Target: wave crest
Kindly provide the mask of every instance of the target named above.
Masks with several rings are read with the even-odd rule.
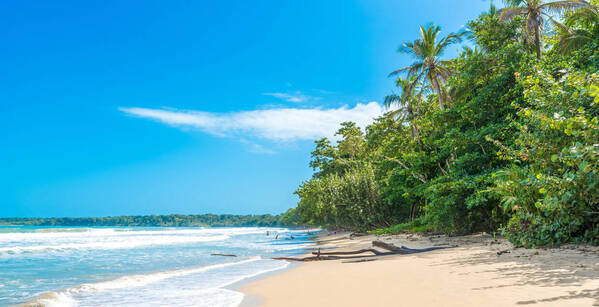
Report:
[[[232,266],[244,264],[261,260],[261,257],[252,257],[248,259],[236,262],[218,264],[188,269],[161,272],[146,274],[130,275],[107,281],[95,283],[84,284],[57,292],[52,291],[43,294],[20,306],[23,307],[66,307],[77,306],[77,302],[72,297],[73,295],[90,292],[95,292],[115,290],[124,288],[141,287],[153,283],[159,282],[168,279],[207,271]],[[239,280],[266,272],[272,270],[267,270],[257,274],[253,274],[240,278]],[[284,268],[287,264],[284,266],[276,269]]]
[[[65,293],[59,292],[55,292],[51,291],[53,292],[48,292],[41,295],[24,304],[23,304],[18,307],[66,307],[77,306],[76,301],[70,297]]]
[[[84,250],[91,249],[102,249],[106,250],[117,249],[127,249],[144,246],[167,245],[216,241],[222,241],[231,238],[227,235],[220,235],[216,236],[195,237],[173,236],[134,237],[133,238],[119,241],[108,241],[77,243],[69,243],[54,245],[38,245],[20,246],[4,247],[0,248],[0,254],[18,254],[26,252],[46,251],[50,251],[74,249]]]

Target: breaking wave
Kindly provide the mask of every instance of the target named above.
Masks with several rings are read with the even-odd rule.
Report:
[[[51,251],[73,249],[87,250],[88,249],[103,249],[107,250],[114,249],[124,249],[147,246],[160,245],[170,245],[190,243],[217,241],[222,241],[228,239],[229,235],[216,235],[218,236],[195,237],[173,236],[153,236],[149,238],[138,238],[134,237],[130,239],[118,241],[100,241],[80,243],[69,243],[53,245],[38,245],[18,246],[6,247],[0,248],[0,254],[17,254],[26,252],[45,251]]]
[[[145,274],[130,275],[107,281],[94,283],[87,283],[60,291],[53,291],[45,293],[29,301],[21,306],[32,307],[65,307],[78,306],[77,300],[73,298],[79,295],[131,288],[140,288],[152,284],[160,283],[169,279],[235,266],[246,265],[253,262],[264,260],[260,257],[251,257],[251,258],[236,262],[217,264],[201,267]],[[283,269],[290,263],[283,261],[278,261],[276,266],[232,278],[213,287],[196,291],[187,291],[182,289],[176,293],[168,293],[164,294],[170,299],[176,294],[179,298],[189,296],[191,300],[193,296],[208,295],[211,299],[219,298],[210,304],[218,304],[218,306],[237,306],[243,298],[242,293],[222,288],[249,278],[254,277],[269,272]],[[155,289],[153,292],[160,291]]]

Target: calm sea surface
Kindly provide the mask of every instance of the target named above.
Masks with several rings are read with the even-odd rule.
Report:
[[[289,263],[267,259],[276,256],[301,255],[311,244],[307,232],[280,228],[172,228],[150,227],[29,227],[0,226],[0,307],[26,303],[36,303],[43,306],[237,306],[243,298],[243,294],[225,287],[249,277],[285,268]],[[211,253],[235,254],[239,257],[224,257],[210,256]]]

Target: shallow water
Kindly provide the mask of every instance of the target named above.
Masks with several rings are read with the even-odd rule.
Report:
[[[306,232],[279,228],[173,228],[151,227],[31,227],[0,226],[0,306],[28,303],[37,303],[46,306],[236,306],[243,300],[243,294],[224,288],[229,285],[247,278],[286,267],[289,263],[267,259],[274,256],[302,254],[311,243]],[[234,254],[239,257],[224,257],[210,256],[211,253]]]

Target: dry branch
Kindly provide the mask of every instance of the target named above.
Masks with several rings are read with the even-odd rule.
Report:
[[[283,257],[276,257],[271,259],[279,260],[298,261],[313,261],[328,260],[351,259],[364,259],[369,258],[392,255],[399,255],[412,254],[431,251],[440,249],[451,248],[448,246],[442,246],[419,249],[412,249],[404,246],[398,247],[392,244],[379,241],[372,241],[373,246],[387,250],[390,252],[382,252],[375,249],[364,249],[353,251],[323,252],[319,251],[311,253],[315,256],[301,258]],[[368,251],[375,255],[369,255],[361,256],[358,254],[367,253]],[[356,256],[344,256],[346,255],[358,255]]]
[[[352,260],[344,261],[341,263],[353,263],[368,262],[378,260],[376,259],[360,259],[356,260]]]
[[[360,249],[362,250],[350,251],[328,252],[321,252],[320,251],[320,255],[351,255],[360,254],[368,252],[372,252],[376,255],[385,254],[375,249]],[[319,254],[318,252],[312,252],[312,254],[317,255]]]

